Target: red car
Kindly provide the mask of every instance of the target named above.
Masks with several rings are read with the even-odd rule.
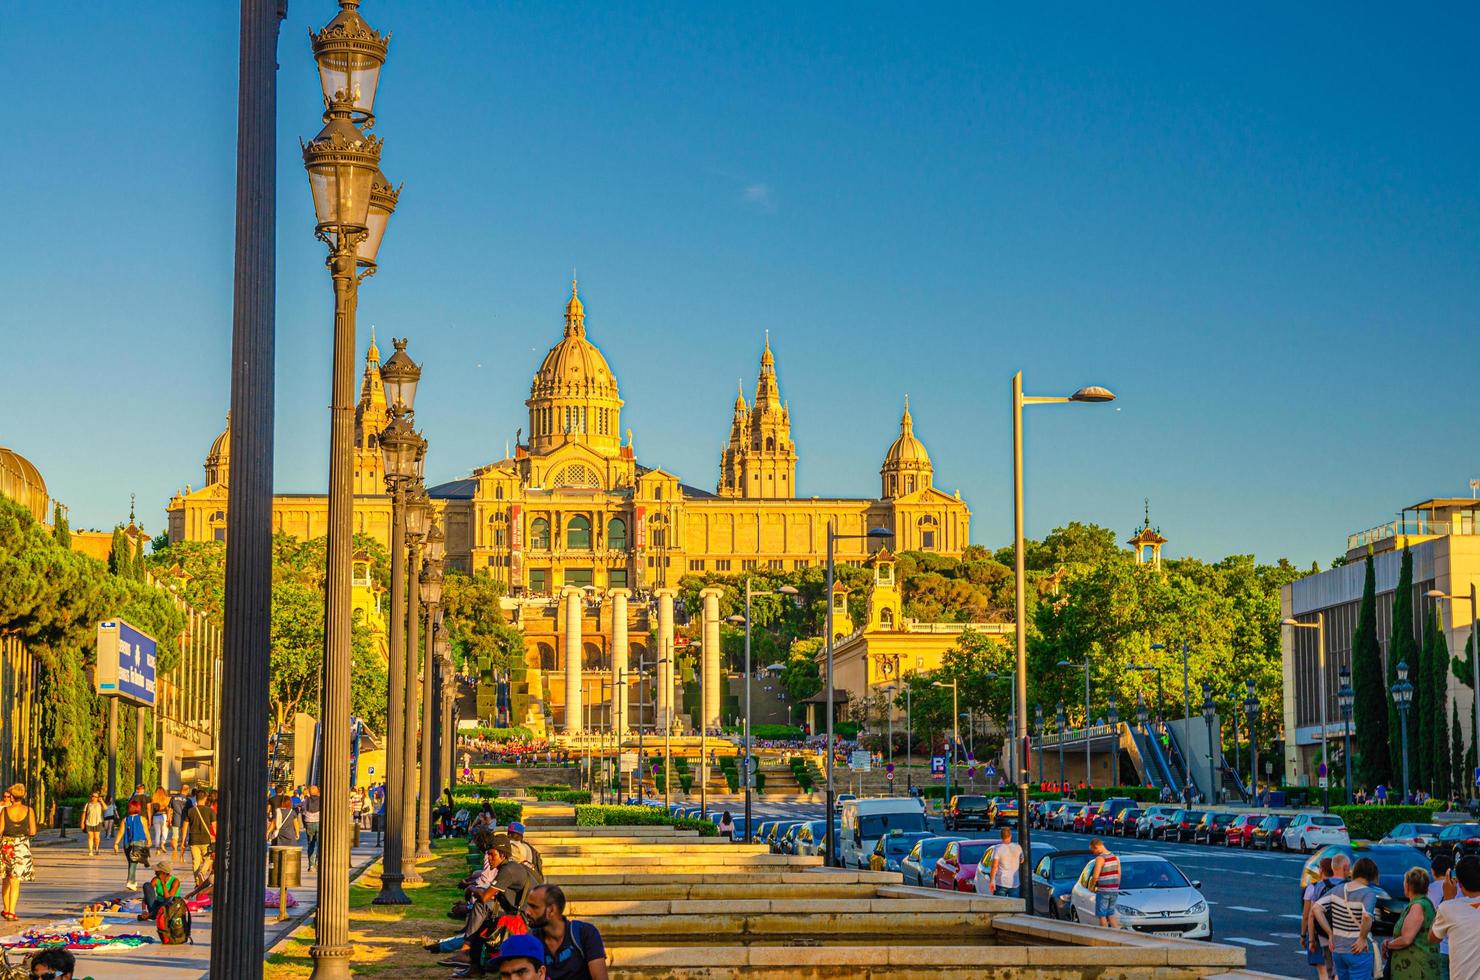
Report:
[[[1226,829],[1225,844],[1230,847],[1238,846],[1244,848],[1250,847],[1253,841],[1253,830],[1264,819],[1265,815],[1258,813],[1245,813],[1238,816]]]
[[[1094,806],[1086,806],[1075,814],[1073,820],[1073,830],[1078,833],[1089,833],[1091,829],[1094,817],[1098,811],[1098,808]]]
[[[974,892],[974,880],[978,865],[985,856],[988,848],[1001,840],[963,840],[951,842],[935,865],[934,882],[936,888],[965,892]]]

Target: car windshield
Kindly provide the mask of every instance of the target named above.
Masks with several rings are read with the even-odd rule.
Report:
[[[897,829],[903,832],[917,832],[926,830],[924,814],[920,812],[898,812],[896,813],[865,815],[859,817],[859,829],[861,837],[865,839],[873,839]]]
[[[1222,813],[1214,814],[1213,821],[1214,824],[1219,825],[1231,823],[1235,818],[1235,814]]]
[[[892,835],[886,839],[886,854],[892,856],[908,854],[913,848],[914,844],[920,839],[919,835],[913,834],[908,835],[902,834],[898,836]]]
[[[1204,812],[1194,811],[1188,811],[1183,814],[1182,822],[1200,822],[1206,814]]]
[[[1057,856],[1051,859],[1049,864],[1050,878],[1055,881],[1075,880],[1087,864],[1093,859],[1093,855],[1087,854],[1081,855],[1073,855]]]
[[[989,804],[986,797],[982,796],[960,796],[957,799],[957,807],[983,807]]]
[[[1429,870],[1429,863],[1418,850],[1404,846],[1391,846],[1391,848],[1357,850],[1353,858],[1365,856],[1372,858],[1377,865],[1380,877],[1384,879],[1400,881],[1407,871],[1416,867]]]
[[[1435,834],[1438,830],[1437,824],[1416,824],[1411,826],[1409,833],[1413,835],[1430,835]]]
[[[984,843],[971,843],[962,845],[959,849],[959,864],[979,864],[986,852],[988,845]]]
[[[946,838],[925,839],[921,844],[921,860],[934,862],[939,859],[952,841]]]
[[[1469,837],[1480,833],[1480,824],[1459,824],[1445,827],[1438,835],[1439,838],[1447,840]]]
[[[1158,888],[1177,888],[1188,887],[1189,882],[1178,868],[1166,860],[1148,860],[1150,861],[1121,862],[1121,881],[1120,886],[1122,890]]]

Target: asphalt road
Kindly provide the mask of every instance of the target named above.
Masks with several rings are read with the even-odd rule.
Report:
[[[1313,969],[1307,966],[1299,942],[1299,919],[1298,882],[1305,856],[1213,846],[1141,841],[1111,838],[1106,840],[1114,852],[1125,854],[1146,853],[1162,855],[1182,869],[1189,879],[1202,882],[1200,889],[1212,908],[1213,941],[1244,946],[1248,969],[1302,978],[1315,975]],[[756,818],[821,819],[823,806],[806,803],[756,803],[753,808]],[[1035,830],[1033,838],[1066,850],[1087,848],[1089,837],[1081,834]],[[942,830],[939,817],[930,820],[932,830]]]

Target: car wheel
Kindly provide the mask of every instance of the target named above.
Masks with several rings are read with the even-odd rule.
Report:
[[[1071,904],[1069,908],[1069,921],[1076,923],[1081,922],[1080,917],[1076,905]]]

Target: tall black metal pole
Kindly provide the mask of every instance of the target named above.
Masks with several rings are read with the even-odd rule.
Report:
[[[286,14],[286,0],[241,0],[235,265],[231,382],[232,450],[228,478],[228,530],[225,584],[223,688],[233,693],[220,706],[220,801],[217,827],[215,909],[209,973],[221,977],[260,976],[263,965],[262,897],[265,887],[265,805],[267,782],[268,659],[260,654],[270,646],[270,627],[275,335],[276,55],[279,22]]]

